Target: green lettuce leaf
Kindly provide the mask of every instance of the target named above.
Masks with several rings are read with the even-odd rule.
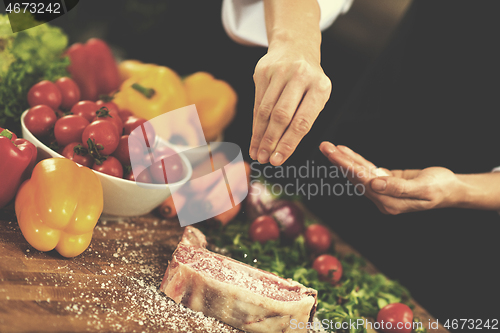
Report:
[[[0,15],[0,127],[7,128],[7,127],[19,135],[20,131],[19,117],[29,106],[27,100],[27,94],[31,86],[42,80],[47,79],[52,81],[69,74],[66,69],[69,64],[69,59],[62,56],[68,44],[68,38],[60,28],[44,24],[16,33],[12,33],[9,20],[7,15]]]

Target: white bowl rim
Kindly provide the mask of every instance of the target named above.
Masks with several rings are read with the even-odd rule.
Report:
[[[89,167],[93,172],[99,174],[99,175],[111,180],[121,182],[128,184],[138,183],[143,184],[152,189],[162,189],[168,186],[172,185],[172,186],[181,184],[185,183],[191,179],[193,170],[191,164],[185,155],[179,152],[179,148],[164,141],[164,144],[168,145],[178,153],[187,169],[186,176],[182,179],[172,184],[163,184],[145,183],[133,181],[109,175],[95,170]],[[48,147],[43,143],[25,127],[24,119],[29,109],[22,113],[20,120],[21,122],[22,129],[31,134],[38,145],[43,148],[56,154],[56,157],[65,158],[65,157]],[[85,167],[78,163],[77,163],[80,166]]]

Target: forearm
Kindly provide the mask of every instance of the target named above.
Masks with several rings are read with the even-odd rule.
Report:
[[[319,6],[317,0],[264,0],[266,26],[269,45],[270,49],[283,43],[290,43],[297,44],[297,47],[302,47],[303,50],[309,52],[320,61],[320,55],[321,33],[319,23],[321,15]]]
[[[500,211],[500,172],[494,173],[474,174],[460,175],[456,175],[459,182],[459,189],[455,207]]]

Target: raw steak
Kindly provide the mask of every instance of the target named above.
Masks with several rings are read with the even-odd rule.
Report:
[[[305,325],[312,320],[316,307],[317,291],[306,287],[290,279],[283,279],[273,274],[253,267],[216,253],[207,250],[205,236],[196,228],[187,226],[180,242],[167,269],[160,288],[167,296],[193,310],[202,312],[206,315],[214,317],[234,327],[250,332],[290,332],[290,321],[295,319],[297,323],[301,322]],[[302,331],[294,329],[294,333]]]

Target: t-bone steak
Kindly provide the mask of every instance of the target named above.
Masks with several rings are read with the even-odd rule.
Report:
[[[208,316],[214,317],[232,326],[245,331],[258,333],[291,332],[290,321],[295,319],[297,323],[303,323],[305,327],[307,322],[312,320],[317,305],[317,291],[306,287],[301,284],[290,279],[284,279],[276,275],[253,267],[222,255],[206,250],[206,238],[199,230],[188,225],[167,269],[160,288],[171,299],[195,311],[201,312]],[[302,330],[294,329],[294,333]]]

